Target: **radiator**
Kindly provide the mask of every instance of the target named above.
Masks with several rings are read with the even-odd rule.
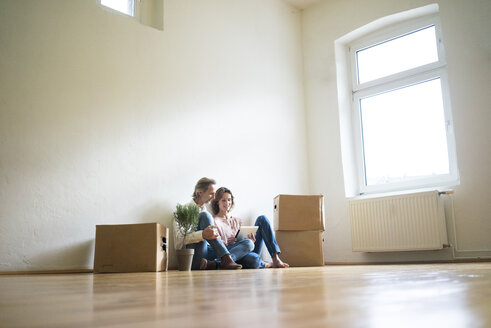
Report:
[[[424,250],[431,250],[442,249],[448,242],[443,204],[438,191],[430,191],[403,195],[374,198],[350,200],[349,204],[350,212],[352,247],[353,251],[362,252],[378,252]]]

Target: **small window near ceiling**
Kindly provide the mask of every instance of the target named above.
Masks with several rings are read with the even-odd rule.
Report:
[[[131,16],[135,16],[135,5],[134,0],[101,0],[102,5],[122,13]]]
[[[101,6],[109,12],[126,15],[131,19],[139,22],[143,25],[149,26],[160,30],[164,30],[163,21],[164,5],[163,0],[97,0]]]
[[[438,61],[437,41],[436,36],[435,26],[430,26],[425,28],[368,47],[357,51],[356,53],[358,80],[360,84],[380,78]]]
[[[350,49],[352,68],[353,106],[355,121],[354,132],[358,158],[360,192],[365,193],[451,185],[458,183],[458,176],[446,70],[440,26],[437,17],[433,16],[386,29],[360,39],[351,44]]]

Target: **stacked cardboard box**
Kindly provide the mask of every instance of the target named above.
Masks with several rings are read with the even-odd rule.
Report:
[[[324,265],[323,249],[324,215],[324,201],[322,195],[278,195],[274,200],[274,225],[276,238],[281,250],[281,258],[292,267],[307,266],[320,266]]]
[[[168,262],[167,251],[167,242],[169,234],[168,228],[156,223],[146,223],[142,224],[106,225],[96,225],[96,234],[94,264],[94,272],[141,272],[150,271],[154,272],[167,271]]]

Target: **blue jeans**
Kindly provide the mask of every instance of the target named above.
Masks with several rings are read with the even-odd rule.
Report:
[[[256,240],[254,244],[254,249],[250,252],[241,258],[237,263],[241,264],[244,269],[251,269],[264,268],[265,265],[260,256],[263,245],[263,243],[267,246],[268,251],[271,256],[276,253],[280,253],[280,249],[278,245],[271,227],[271,225],[267,217],[262,215],[258,217],[255,223],[255,226],[259,226],[255,236]]]
[[[225,246],[220,238],[212,240],[205,240],[201,242],[187,245],[186,248],[191,248],[195,250],[193,258],[192,266],[192,270],[196,270],[200,268],[202,258],[209,260],[215,260],[216,258],[220,259],[221,257],[230,253],[226,246]],[[199,215],[199,220],[197,230],[198,231],[204,230],[207,226],[214,225],[213,219],[209,213],[205,212],[201,212]]]
[[[254,248],[254,243],[249,239],[244,239],[238,241],[232,245],[224,246],[228,253],[235,262],[240,264],[240,260],[252,252]],[[195,249],[195,253],[193,259],[193,265],[192,269],[194,270],[194,266],[196,266],[196,269],[199,269],[200,262],[203,257],[210,261],[214,261],[218,263],[219,268],[221,261],[221,256],[216,256],[215,250],[208,244],[202,256]],[[217,239],[223,244],[221,239]],[[197,245],[196,243],[192,245]]]
[[[233,245],[228,245],[227,248],[229,251],[232,258],[235,262],[240,264],[241,260],[250,253],[252,252],[255,246],[251,239],[244,239],[236,241]]]

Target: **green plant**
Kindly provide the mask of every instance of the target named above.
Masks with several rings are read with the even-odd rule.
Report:
[[[177,204],[176,206],[176,210],[174,213],[174,218],[177,224],[179,232],[183,237],[183,250],[185,247],[185,242],[188,235],[196,230],[198,223],[199,212],[200,210],[198,205],[190,203],[185,205]]]

